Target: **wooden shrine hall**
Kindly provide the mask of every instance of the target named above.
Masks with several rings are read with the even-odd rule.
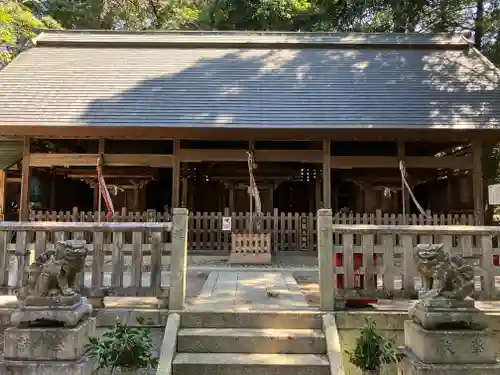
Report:
[[[403,187],[403,176],[422,207],[434,213],[472,215],[476,224],[485,223],[483,170],[488,149],[496,140],[500,108],[499,71],[462,35],[229,32],[175,32],[135,33],[70,30],[46,30],[35,40],[34,47],[24,52],[0,72],[0,142],[2,214],[14,219],[28,220],[30,210],[52,211],[69,210],[96,211],[98,204],[96,161],[102,155],[104,176],[117,211],[165,211],[181,205],[195,212],[245,212],[249,210],[247,152],[251,152],[257,165],[254,174],[264,212],[314,213],[319,207],[361,213],[418,214],[417,205]]]

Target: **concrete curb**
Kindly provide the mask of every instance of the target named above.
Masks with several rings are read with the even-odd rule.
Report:
[[[171,313],[168,317],[162,343],[160,357],[157,371],[155,375],[171,375],[172,369],[172,362],[176,353],[177,343],[177,337],[180,326],[180,315],[177,313]]]
[[[335,316],[332,314],[326,314],[322,316],[323,326],[323,330],[325,335],[326,341],[326,349],[327,354],[330,364],[330,373],[337,375],[344,375],[345,373],[344,367],[342,359],[342,352],[340,339],[335,320]]]

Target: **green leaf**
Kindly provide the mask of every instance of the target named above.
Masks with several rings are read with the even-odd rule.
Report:
[[[118,368],[133,370],[143,368],[153,368],[157,366],[158,359],[151,354],[153,347],[151,333],[151,329],[145,325],[145,320],[141,318],[137,320],[139,327],[132,327],[122,324],[118,318],[114,326],[108,330],[99,338],[91,337],[87,346],[87,355],[97,363],[99,367],[109,370],[111,372]]]

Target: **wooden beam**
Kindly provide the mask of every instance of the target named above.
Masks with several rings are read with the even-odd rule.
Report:
[[[180,140],[175,138],[174,143],[174,160],[172,166],[172,207],[175,208],[181,207],[180,206],[180,159],[178,155],[180,148]]]
[[[327,209],[331,209],[331,173],[332,163],[333,159],[330,154],[331,152],[331,145],[329,140],[325,140],[323,143],[323,207],[321,208]]]
[[[247,157],[246,150],[200,149],[183,149],[179,151],[179,157],[182,162],[218,162],[247,162]],[[263,162],[292,162],[315,163],[322,163],[322,150],[255,150],[254,153],[256,163]]]
[[[136,167],[132,166],[128,167],[110,166],[103,166],[103,174],[106,175],[120,176],[129,175],[157,175],[157,170],[152,168],[144,167]],[[67,168],[59,167],[55,168],[58,173],[63,176],[71,175],[80,176],[96,175],[97,173],[95,166],[86,168],[72,167]]]
[[[105,178],[124,179],[151,179],[155,177],[151,174],[132,174],[124,173],[126,174],[108,173],[103,173],[103,177]],[[68,179],[69,178],[75,179],[88,178],[93,179],[97,179],[97,171],[96,173],[92,173],[72,174],[73,173],[67,174]]]
[[[174,155],[140,154],[104,154],[104,166],[132,166],[155,167],[159,168],[162,167],[167,168],[172,167],[174,160]],[[30,160],[30,166],[35,167],[71,166],[86,166],[95,167],[97,162],[98,154],[74,154],[42,153],[32,153]]]
[[[422,129],[421,127],[409,129],[387,129],[375,128],[369,129],[365,128],[351,129],[313,128],[309,127],[301,128],[264,128],[266,129],[211,127],[207,128],[199,127],[174,127],[166,126],[162,127],[128,126],[41,126],[33,124],[24,124],[20,125],[0,127],[0,136],[24,136],[61,139],[80,139],[84,138],[95,139],[99,137],[110,139],[155,140],[162,139],[171,139],[175,138],[189,140],[240,140],[244,139],[265,140],[294,140],[303,139],[321,141],[325,139],[334,140],[367,140],[371,141],[404,139],[409,141],[440,142],[461,141],[480,137],[485,140],[496,136],[497,129],[485,129],[478,132],[477,129]]]
[[[141,154],[104,154],[104,166],[136,166],[173,168],[176,162],[197,162],[234,161],[246,162],[247,158],[245,150],[193,150],[181,149],[177,155]],[[33,153],[30,157],[30,167],[76,166],[90,166],[95,167],[99,154],[70,154],[48,153]],[[331,167],[335,169],[366,168],[397,168],[399,160],[397,156],[333,156],[331,160]],[[256,150],[255,155],[256,162],[290,162],[319,163],[323,162],[322,151],[312,150]],[[412,168],[473,169],[473,160],[472,155],[458,157],[452,156],[432,157],[406,156],[406,167]]]
[[[23,156],[22,166],[21,189],[20,200],[19,221],[28,221],[29,217],[29,187],[31,174],[30,159],[30,148],[31,140],[28,136],[24,139]]]
[[[472,144],[473,160],[472,181],[473,189],[473,193],[474,211],[475,221],[476,225],[484,225],[484,211],[483,182],[482,161],[483,147],[482,142],[478,141],[474,141]]]
[[[170,168],[174,165],[175,161],[175,155],[149,154],[105,154],[104,156],[105,166],[141,166],[145,167],[166,168]]]
[[[370,168],[399,168],[399,158],[396,156],[335,156],[331,158],[331,167],[335,169]],[[406,164],[405,162],[407,168],[423,168],[436,169],[440,168],[447,169],[471,169],[473,166],[472,156],[463,156],[459,157],[451,156],[434,157],[410,156],[405,156]]]
[[[67,154],[45,153],[32,153],[29,159],[30,167],[42,167],[65,166],[91,166],[95,167],[97,163],[98,154]]]
[[[235,181],[246,181],[248,180],[248,176],[243,176],[239,175],[237,176],[223,175],[210,175],[210,180],[234,182]],[[256,181],[262,181],[285,180],[293,180],[296,178],[293,176],[284,176],[286,175],[279,176],[275,175],[271,176],[261,176],[258,175],[254,176]],[[298,180],[302,180],[300,179],[295,179]]]
[[[472,155],[468,155],[466,156],[452,156],[430,157],[422,157],[406,156],[406,166],[412,168],[449,169],[453,169],[466,170],[472,168],[474,164]]]

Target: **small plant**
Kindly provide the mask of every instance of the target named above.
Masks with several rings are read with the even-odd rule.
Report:
[[[158,358],[152,356],[151,352],[153,347],[152,343],[151,330],[145,326],[146,322],[143,318],[139,317],[137,319],[138,327],[132,327],[122,324],[118,319],[113,327],[104,333],[102,337],[93,337],[89,338],[89,342],[86,346],[86,352],[90,359],[94,360],[97,364],[97,368],[96,372],[101,369],[105,369],[112,373],[117,369],[124,371],[136,370],[150,368],[156,368],[158,362]]]
[[[356,341],[356,346],[353,352],[346,351],[352,364],[361,369],[363,372],[377,374],[379,373],[382,365],[392,363],[399,362],[399,358],[397,350],[395,346],[394,340],[385,338],[378,333],[375,328],[375,324],[367,319],[367,323],[363,328],[360,335]]]

